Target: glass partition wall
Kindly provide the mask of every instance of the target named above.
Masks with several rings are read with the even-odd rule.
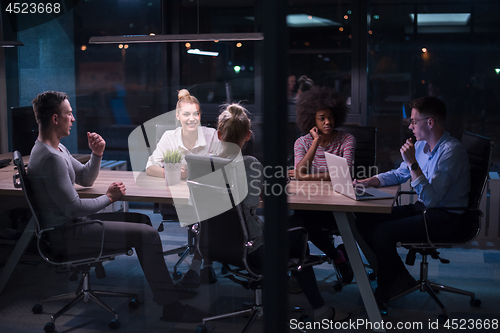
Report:
[[[225,101],[240,101],[252,112],[254,137],[244,152],[262,160],[262,153],[266,146],[262,141],[262,82],[267,76],[262,71],[262,43],[258,41],[235,41],[90,45],[88,41],[91,36],[249,32],[261,31],[261,1],[246,0],[238,1],[173,1],[80,0],[62,16],[28,29],[16,29],[21,25],[3,16],[4,35],[23,41],[25,46],[5,53],[6,63],[7,101],[9,107],[27,106],[35,95],[45,90],[60,90],[69,92],[76,119],[71,136],[75,145],[69,148],[74,153],[89,152],[85,133],[92,130],[101,133],[107,142],[105,159],[128,160],[128,134],[148,120],[174,109],[179,89],[186,88],[202,103],[202,124],[215,128],[219,107]],[[496,1],[441,0],[437,1],[383,0],[297,0],[289,3],[287,14],[288,38],[288,73],[295,81],[304,75],[318,85],[328,85],[340,92],[352,107],[347,123],[363,126],[374,126],[378,128],[377,161],[380,172],[398,166],[400,159],[399,148],[412,133],[407,129],[410,113],[409,102],[418,96],[433,95],[443,99],[448,109],[448,126],[451,134],[460,137],[464,130],[496,138],[499,121],[500,63],[500,3]],[[287,118],[282,123],[288,130],[286,152],[293,161],[293,143],[299,134],[295,122],[295,104],[296,84],[291,84]],[[500,157],[496,149],[493,160]]]
[[[193,1],[167,2],[154,1],[79,1],[66,6],[67,12],[45,23],[19,16],[14,19],[2,11],[4,38],[23,40],[26,46],[5,50],[7,92],[5,98],[9,107],[28,106],[36,93],[49,89],[69,91],[76,109],[77,120],[72,149],[87,150],[86,143],[80,139],[87,130],[100,131],[108,137],[109,153],[117,152],[119,158],[126,158],[126,137],[132,127],[174,108],[177,90],[187,87],[203,103],[204,122],[214,125],[219,105],[227,100],[244,102],[253,113],[256,126],[254,140],[258,149],[260,140],[261,80],[265,75],[261,70],[261,42],[255,41],[91,45],[87,42],[91,36],[134,34],[244,32],[261,31],[260,1],[237,1],[229,4],[219,1]],[[500,73],[498,60],[500,23],[496,18],[500,11],[500,4],[496,1],[405,1],[383,0],[361,1],[297,1],[289,3],[287,15],[289,50],[289,74],[298,79],[304,74],[316,84],[333,86],[355,107],[348,119],[349,123],[378,127],[378,161],[381,171],[394,167],[399,159],[397,149],[410,133],[404,128],[409,114],[408,103],[416,97],[434,94],[444,99],[449,111],[448,127],[451,133],[460,138],[462,131],[472,131],[495,137]],[[291,98],[287,122],[289,130],[289,154],[294,140],[299,134],[294,124],[295,108]],[[215,52],[209,55],[201,55],[195,50]],[[367,16],[367,23],[359,18]]]
[[[500,22],[496,19],[500,12],[500,4],[496,1],[369,1],[368,44],[368,106],[367,110],[368,124],[378,128],[378,150],[377,161],[382,171],[394,167],[400,163],[399,148],[412,134],[407,128],[411,111],[408,104],[412,99],[428,95],[440,97],[446,105],[448,113],[446,125],[450,134],[460,139],[463,131],[469,131],[493,138],[497,137],[500,78],[499,60],[500,52]],[[499,153],[497,149],[494,153],[494,160],[498,159]]]

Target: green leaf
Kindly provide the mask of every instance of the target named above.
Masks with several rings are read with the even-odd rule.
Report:
[[[175,149],[173,150],[167,150],[164,152],[162,151],[163,156],[163,160],[165,164],[171,163],[173,164],[180,163],[182,159],[182,153]]]

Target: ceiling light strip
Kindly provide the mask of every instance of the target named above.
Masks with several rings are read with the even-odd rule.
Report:
[[[24,44],[22,42],[18,41],[0,41],[0,47],[11,47],[24,46]]]
[[[264,39],[263,34],[259,32],[253,33],[225,33],[203,34],[182,34],[160,35],[134,35],[112,36],[98,36],[90,37],[89,44],[102,44],[125,43],[150,43],[173,42],[211,41],[225,41],[262,40]]]

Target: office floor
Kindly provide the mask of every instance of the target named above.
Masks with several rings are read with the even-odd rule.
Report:
[[[500,320],[500,310],[497,303],[500,298],[500,251],[472,249],[441,250],[442,257],[450,259],[451,263],[446,266],[432,259],[429,266],[429,278],[455,287],[474,291],[483,302],[480,308],[470,307],[468,297],[443,293],[437,295],[448,308],[449,319],[458,319],[457,324],[475,325],[469,332],[493,332],[499,329],[479,329],[477,325],[481,322]],[[44,304],[44,313],[35,316],[30,309],[40,298],[75,290],[79,282],[68,281],[70,272],[58,272],[57,267],[42,263],[33,255],[33,261],[27,261],[18,265],[0,298],[0,332],[42,332],[44,324],[50,321],[50,316],[63,306],[64,301]],[[121,326],[117,332],[136,332],[189,333],[194,332],[197,324],[174,324],[160,321],[161,307],[154,302],[136,257],[121,256],[105,265],[107,278],[98,281],[92,272],[92,284],[95,289],[137,292],[142,305],[136,310],[128,309],[128,300],[116,298],[102,298],[118,312]],[[393,302],[389,309],[389,317],[382,317],[386,325],[392,325],[390,332],[451,332],[457,329],[434,326],[440,311],[433,301],[425,293],[413,293]],[[352,322],[359,325],[334,330],[340,332],[369,332],[366,313],[355,282],[345,287],[338,293],[331,288],[336,280],[333,269],[326,263],[315,268],[317,278],[323,297],[328,304],[352,313]],[[212,285],[201,285],[198,296],[185,302],[216,314],[242,308],[244,302],[251,302],[254,294],[220,275],[220,265],[215,264],[219,281]],[[80,303],[56,321],[57,332],[113,332],[107,327],[112,316],[91,302],[84,304]],[[186,231],[176,223],[167,223],[161,235],[165,250],[185,244]],[[240,332],[246,321],[245,317],[216,321],[211,331],[215,333],[231,333]],[[304,307],[311,316],[312,312],[303,294],[289,295],[289,304]],[[262,320],[258,319],[249,332],[263,332]],[[166,257],[168,267],[172,268],[178,257],[174,255]],[[419,260],[418,256],[416,266],[410,267],[410,272],[418,278]],[[158,214],[149,214],[157,227],[161,219]],[[8,258],[8,248],[1,248],[1,258]],[[191,259],[189,257],[181,267],[181,271],[185,272]],[[414,328],[397,330],[398,323]],[[329,331],[321,328],[307,332],[320,332]],[[297,314],[291,314],[290,319],[298,318]]]

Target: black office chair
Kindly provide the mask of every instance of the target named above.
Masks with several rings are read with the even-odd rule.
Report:
[[[397,245],[410,249],[406,260],[406,264],[413,265],[415,261],[415,257],[416,253],[420,253],[422,257],[420,268],[420,278],[417,282],[416,286],[390,299],[390,301],[401,297],[418,290],[422,292],[427,292],[442,310],[442,314],[439,315],[439,319],[444,321],[448,318],[446,312],[446,308],[438,298],[436,292],[444,291],[469,296],[471,306],[478,307],[481,305],[481,301],[475,298],[475,293],[458,289],[429,281],[428,276],[428,264],[427,257],[430,256],[434,259],[439,259],[444,265],[450,261],[439,257],[438,248],[448,248],[457,245],[461,245],[469,243],[478,235],[481,227],[480,217],[484,215],[479,209],[480,201],[487,183],[494,141],[488,138],[467,132],[462,136],[462,144],[465,148],[469,157],[471,176],[471,191],[469,195],[469,203],[468,207],[455,208],[445,207],[427,208],[423,213],[424,220],[427,237],[427,243],[401,243]],[[445,235],[441,238],[430,240],[425,213],[428,211],[437,209],[442,210],[460,210],[465,212],[457,219],[457,227],[454,234]],[[382,314],[386,315],[387,311],[382,309]]]
[[[247,332],[256,318],[262,315],[262,283],[263,277],[261,269],[249,260],[249,254],[254,242],[250,237],[240,203],[243,198],[238,190],[238,178],[246,183],[246,175],[241,176],[231,165],[231,160],[211,157],[188,155],[186,158],[190,175],[187,181],[190,191],[191,201],[198,215],[200,223],[197,232],[197,247],[204,259],[220,262],[230,274],[230,279],[246,288],[254,290],[254,304],[248,309],[214,316],[203,319],[202,325],[198,326],[196,333],[208,333],[207,322],[215,320],[237,316],[250,316],[241,333]],[[302,252],[300,258],[290,258],[288,264],[288,270],[300,270],[304,267],[311,265],[321,264],[325,258],[307,255],[307,231],[302,227],[288,229],[289,232],[300,232],[302,236]],[[217,198],[219,204],[215,207],[206,197]],[[220,213],[216,212],[219,207],[231,207],[227,211]],[[211,175],[218,170],[221,172],[218,177]],[[302,313],[301,317],[305,318],[303,310],[293,309]],[[201,175],[213,172],[205,178]],[[193,177],[192,173],[196,173],[198,177]],[[245,172],[243,168],[240,172]]]
[[[14,177],[14,186],[22,189],[35,223],[35,233],[37,240],[37,248],[44,261],[54,265],[65,265],[71,269],[72,273],[70,280],[75,282],[78,278],[77,274],[81,272],[82,276],[77,291],[47,298],[42,300],[32,308],[33,313],[40,314],[43,310],[42,303],[68,299],[72,300],[60,310],[51,316],[51,322],[46,324],[44,328],[44,332],[54,332],[56,319],[81,301],[86,302],[90,300],[96,303],[101,307],[114,315],[114,319],[107,325],[113,329],[119,328],[118,314],[96,296],[106,296],[125,297],[133,299],[129,302],[129,307],[134,309],[139,306],[137,294],[94,290],[90,287],[90,271],[93,266],[99,279],[105,277],[103,262],[112,260],[119,255],[133,255],[132,249],[121,249],[111,253],[104,253],[103,249],[104,241],[104,227],[101,240],[101,247],[99,251],[94,250],[76,255],[68,255],[65,243],[60,228],[49,228],[43,229],[40,224],[37,213],[36,204],[34,200],[29,178],[26,173],[26,169],[19,151],[14,151],[13,156],[18,172]],[[142,214],[127,213],[127,217],[140,221]],[[95,214],[106,220],[112,220],[114,215],[105,213],[103,215]],[[123,214],[115,216],[116,220],[124,220]],[[93,221],[87,223],[97,223],[102,225],[101,221]]]

